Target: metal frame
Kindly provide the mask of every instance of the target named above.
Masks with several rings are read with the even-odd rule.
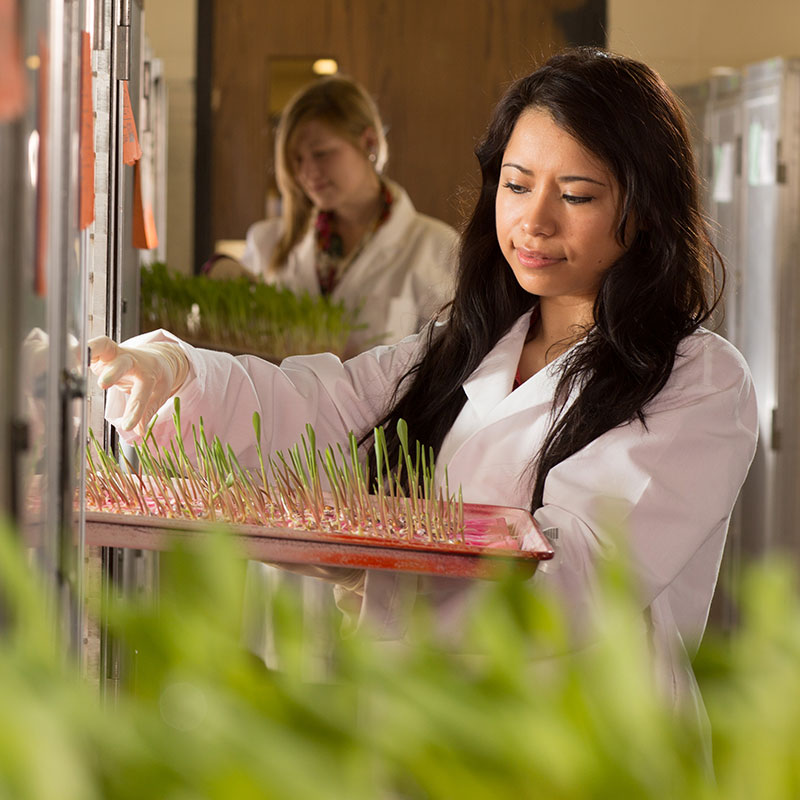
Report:
[[[743,155],[741,264],[742,272],[740,347],[753,372],[759,404],[760,439],[756,456],[742,494],[742,524],[759,535],[746,542],[753,556],[774,549],[787,550],[800,558],[797,522],[800,517],[800,495],[797,491],[800,438],[800,420],[798,358],[800,285],[798,255],[800,244],[797,223],[800,201],[800,60],[773,59],[750,66],[745,73],[742,104]]]

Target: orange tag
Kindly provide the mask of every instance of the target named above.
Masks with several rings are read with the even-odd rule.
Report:
[[[25,106],[26,88],[21,53],[17,15],[17,2],[13,0],[0,0],[0,122],[12,121],[22,114]]]
[[[134,248],[151,250],[158,246],[158,241],[153,208],[153,186],[146,159],[134,163],[134,182],[132,242]]]
[[[94,191],[95,167],[93,108],[91,62],[91,46],[90,33],[83,31],[81,37],[81,116],[80,139],[80,165],[79,226],[81,230],[87,228],[94,220],[94,207],[95,195]]]
[[[123,160],[125,164],[132,165],[141,158],[142,151],[139,143],[135,120],[132,108],[127,81],[122,81],[123,89]]]

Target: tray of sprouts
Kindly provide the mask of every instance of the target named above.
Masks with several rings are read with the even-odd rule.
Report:
[[[227,351],[236,355],[253,354],[277,362],[290,355],[328,351],[343,356],[350,334],[365,327],[358,319],[358,313],[324,296],[314,297],[243,278],[232,280],[210,280],[203,276],[183,275],[171,270],[162,262],[155,262],[141,270],[140,301],[142,333],[163,327],[198,347]]]
[[[433,451],[418,445],[410,449],[407,426],[402,419],[396,427],[401,451],[396,464],[390,465],[384,430],[374,429],[374,474],[371,483],[354,434],[350,434],[347,447],[317,449],[314,429],[308,424],[300,442],[286,452],[262,453],[260,415],[252,417],[259,465],[252,470],[242,466],[233,451],[216,437],[208,441],[202,419],[192,429],[195,459],[189,460],[181,432],[180,403],[176,398],[173,419],[176,433],[167,447],[157,443],[151,427],[141,442],[134,445],[136,459],[120,461],[104,450],[91,431],[87,448],[86,523],[87,544],[160,550],[173,546],[180,539],[204,537],[221,526],[238,541],[247,557],[276,563],[324,565],[396,570],[461,577],[495,578],[512,568],[529,577],[540,561],[551,558],[554,552],[527,509],[464,503],[460,488],[451,492],[446,470],[442,481],[437,480]],[[526,550],[519,548],[524,537]]]

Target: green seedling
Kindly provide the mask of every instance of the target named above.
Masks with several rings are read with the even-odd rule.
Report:
[[[162,263],[154,263],[141,270],[141,331],[164,328],[190,341],[236,352],[256,352],[277,361],[289,355],[329,351],[342,356],[351,333],[366,327],[358,321],[358,311],[349,310],[325,296],[296,295],[288,290],[261,283],[252,283],[244,279],[223,281],[211,280],[203,276],[187,276],[171,271]]]
[[[262,451],[260,414],[254,412],[253,424],[258,465],[257,477],[241,464],[234,450],[215,435],[210,443],[202,417],[192,428],[194,459],[188,456],[182,435],[180,400],[175,398],[173,420],[175,434],[167,446],[160,446],[151,423],[141,443],[135,444],[137,468],[125,458],[122,464],[104,450],[91,431],[86,450],[87,468],[86,503],[92,509],[170,517],[216,520],[283,528],[341,532],[355,535],[413,539],[421,537],[430,542],[463,540],[464,517],[462,495],[452,496],[446,468],[444,487],[436,487],[434,451],[416,442],[411,456],[407,424],[400,419],[397,429],[401,450],[396,470],[390,469],[386,437],[382,427],[373,429],[376,472],[372,494],[355,434],[349,434],[346,448],[329,445],[320,453],[314,428],[308,424],[297,445],[267,456]]]

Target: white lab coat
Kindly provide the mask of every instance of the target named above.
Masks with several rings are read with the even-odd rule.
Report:
[[[662,686],[674,703],[700,703],[688,657],[699,642],[706,623],[732,508],[754,453],[757,433],[755,400],[749,369],[735,348],[716,334],[701,330],[682,341],[671,377],[648,409],[646,430],[638,421],[612,429],[550,471],[544,487],[544,504],[534,515],[542,528],[558,528],[555,560],[543,564],[530,581],[534,589],[555,593],[571,616],[578,620],[591,614],[593,577],[597,561],[625,549],[630,553],[648,625],[642,631],[650,640]],[[290,357],[279,367],[249,356],[237,357],[184,346],[195,373],[180,390],[186,441],[191,420],[203,415],[207,432],[231,443],[243,462],[256,467],[251,421],[253,410],[262,413],[265,449],[286,449],[299,440],[307,421],[314,425],[319,446],[344,441],[348,430],[366,431],[383,413],[396,381],[419,356],[425,337],[419,334],[392,346],[377,347],[343,363],[330,354]],[[460,484],[466,501],[528,508],[532,492],[526,467],[539,448],[548,425],[559,360],[510,391],[530,320],[526,313],[505,335],[463,386],[468,399],[441,448],[437,463],[448,465],[450,487]],[[368,572],[359,622],[379,638],[402,640],[418,590],[427,594],[438,610],[443,630],[460,624],[474,585],[469,580],[434,578],[374,570]],[[163,441],[170,437],[172,405],[167,403],[154,431]],[[107,413],[112,422],[121,409],[111,389]],[[162,331],[136,337],[139,342],[171,337]]]
[[[354,333],[347,344],[347,354],[355,354],[374,344],[393,343],[419,330],[439,308],[451,299],[454,286],[454,267],[458,236],[455,230],[443,222],[417,212],[406,192],[395,183],[387,181],[394,198],[389,217],[377,230],[348,268],[330,296],[334,302],[343,302],[348,309],[360,308],[358,320],[367,327]],[[248,269],[272,282],[298,293],[307,292],[313,296],[321,294],[316,271],[315,237],[312,227],[290,253],[285,267],[278,276],[269,276],[269,260],[282,232],[282,222],[276,218],[257,222],[248,229],[242,262]]]

